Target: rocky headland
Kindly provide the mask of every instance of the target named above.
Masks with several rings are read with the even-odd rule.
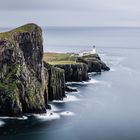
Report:
[[[92,72],[101,73],[103,71],[109,71],[110,69],[101,59],[98,54],[90,54],[83,56],[79,56],[78,54],[70,53],[45,53],[44,56],[44,60],[49,63],[53,66],[56,67],[58,67],[64,70],[65,74],[65,81],[68,82],[80,82],[89,80],[89,78],[88,73]]]
[[[65,82],[73,81],[78,82],[85,81],[89,80],[88,72],[100,72],[103,70],[110,70],[106,65],[100,58],[96,53],[96,55],[92,55],[80,57],[76,54],[57,54],[45,53],[44,55],[43,48],[43,44],[42,29],[35,24],[28,24],[4,33],[0,33],[0,116],[22,116],[23,114],[34,113],[46,113],[46,109],[49,108],[48,101],[57,100],[62,100],[66,96],[65,93],[66,87]]]

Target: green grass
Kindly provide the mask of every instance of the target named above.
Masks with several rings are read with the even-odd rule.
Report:
[[[12,30],[7,32],[0,33],[0,39],[7,39],[11,37],[13,33],[18,32],[28,32],[33,30],[37,27],[39,27],[35,24],[31,23],[29,24],[27,24]]]
[[[44,61],[45,61],[52,65],[63,64],[76,64],[77,62],[76,63],[77,55],[76,54],[66,53],[44,53]]]
[[[50,62],[47,62],[52,65],[63,64],[77,64],[77,62],[75,61],[54,61]]]

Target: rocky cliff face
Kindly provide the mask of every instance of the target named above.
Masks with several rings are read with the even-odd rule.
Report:
[[[77,58],[77,62],[80,62],[86,64],[88,67],[88,72],[99,72],[100,73],[102,71],[109,71],[110,69],[100,58],[98,55],[99,54],[92,54],[94,55],[90,55]]]
[[[65,95],[65,89],[71,91],[72,89],[65,88],[65,82],[72,82],[70,81],[80,82],[85,81],[89,79],[88,72],[101,72],[101,70],[109,70],[109,68],[103,63],[98,55],[81,57],[77,59],[78,63],[70,64],[61,64],[53,66],[43,62],[43,47],[42,32],[41,28],[34,24],[29,24],[5,33],[0,33],[0,116],[21,116],[27,113],[45,113],[48,107],[48,101],[57,100],[62,100]]]
[[[71,81],[78,82],[87,81],[89,79],[88,74],[88,66],[86,64],[82,63],[79,63],[75,64],[66,64],[54,65],[62,69],[64,69],[65,73],[65,78],[66,82],[73,82]]]
[[[42,113],[46,112],[44,94],[47,94],[47,88],[45,83],[44,72],[44,67],[42,62],[43,54],[42,36],[42,32],[41,28],[34,24],[30,24],[26,25],[6,33],[1,33],[0,36],[0,115],[4,115],[13,116],[21,115],[24,113]]]
[[[47,74],[48,76],[48,80],[46,84],[48,84],[48,99],[49,101],[56,100],[62,100],[63,98],[64,96],[65,98],[65,74],[63,69],[56,67],[53,66],[48,64],[45,62],[44,61],[45,72],[49,74]]]
[[[90,55],[81,57],[77,57],[77,62],[79,63],[73,64],[58,64],[53,66],[58,67],[64,70],[65,74],[65,78],[66,82],[72,82],[72,81],[76,82],[80,82],[89,80],[89,78],[88,73],[90,72],[94,72],[101,73],[102,70],[107,71],[111,69],[102,61],[98,55],[99,54],[93,54],[95,55]]]

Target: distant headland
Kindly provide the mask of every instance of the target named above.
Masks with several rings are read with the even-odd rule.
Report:
[[[96,52],[95,48],[90,52],[85,51],[79,53],[43,53],[43,44],[42,29],[37,25],[32,23],[20,27],[5,33],[0,33],[0,116],[21,116],[30,113],[35,113],[39,114],[42,113],[46,113],[46,109],[50,108],[47,101],[58,100],[62,100],[65,96],[65,90],[70,91],[72,90],[67,88],[65,83],[73,81],[80,82],[89,80],[88,72],[95,72],[100,73],[103,71],[107,71],[111,69],[104,63]]]

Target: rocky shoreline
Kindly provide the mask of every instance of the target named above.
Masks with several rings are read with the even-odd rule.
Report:
[[[28,24],[4,33],[0,33],[0,116],[21,116],[28,113],[38,113],[36,114],[46,113],[46,109],[50,108],[47,101],[58,100],[62,100],[66,96],[64,91],[69,89],[65,85],[65,83],[73,81],[78,82],[85,81],[89,80],[88,72],[97,72],[101,73],[102,71],[106,71],[110,70],[108,66],[102,61],[98,55],[91,55],[84,57],[76,57],[76,63],[72,64],[59,64],[51,65],[46,62],[44,62],[43,57],[44,53],[43,52],[43,44],[42,29],[35,24]]]

